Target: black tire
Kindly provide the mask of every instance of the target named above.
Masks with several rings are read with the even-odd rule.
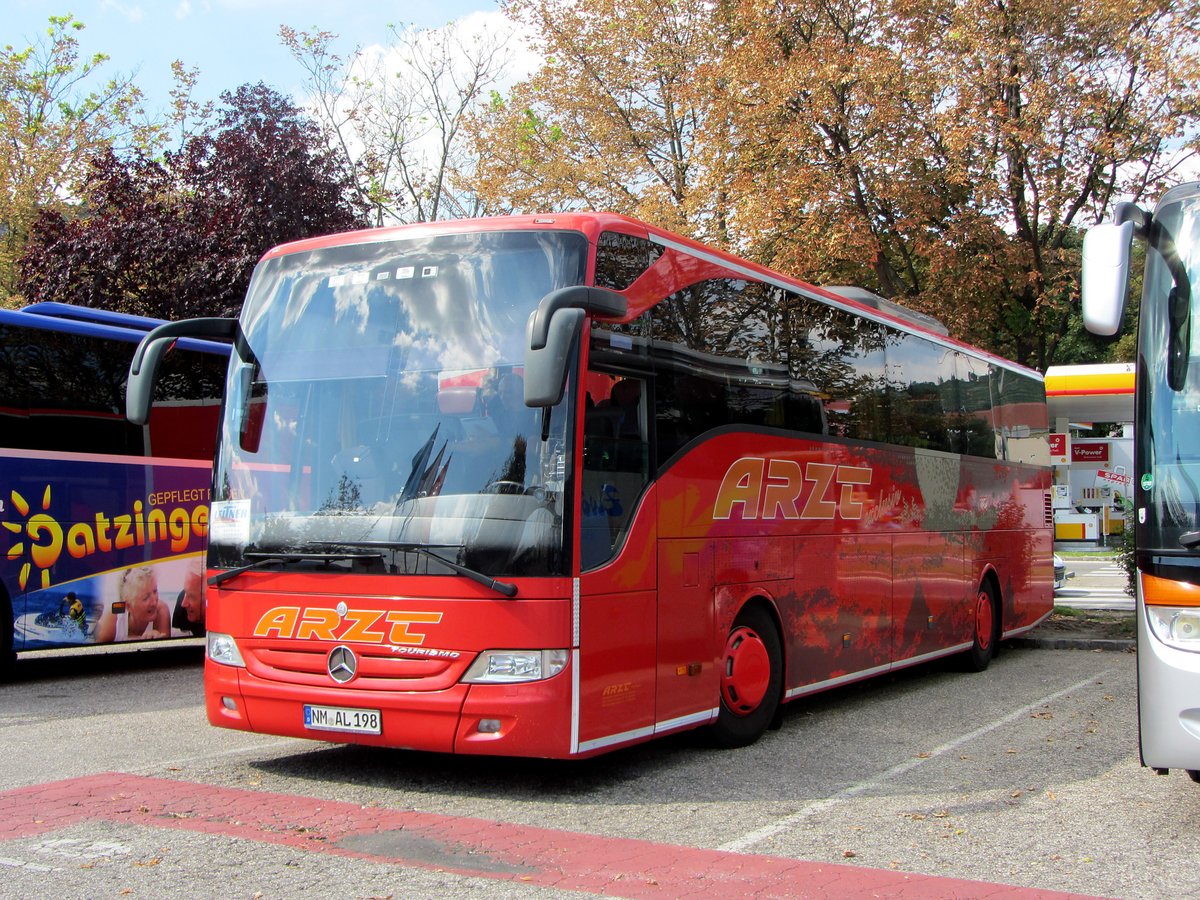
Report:
[[[13,641],[14,631],[14,623],[11,605],[7,598],[0,591],[0,683],[11,680],[15,671],[15,654]]]
[[[782,694],[783,662],[780,637],[772,617],[761,606],[751,606],[741,612],[731,627],[722,659],[719,718],[710,727],[711,738],[719,747],[730,748],[746,746],[755,742],[776,718]]]
[[[985,580],[979,587],[972,610],[972,624],[973,646],[962,655],[962,662],[965,669],[972,672],[981,672],[987,669],[995,655],[1001,632],[1001,622],[999,601],[995,590],[990,581]]]
[[[1193,782],[1200,783],[1200,770],[1186,770],[1188,776]]]

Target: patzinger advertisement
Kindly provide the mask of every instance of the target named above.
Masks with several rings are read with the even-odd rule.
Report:
[[[26,455],[16,451],[0,455],[0,552],[4,552],[3,584],[13,606],[14,648],[19,651],[61,646],[195,636],[204,634],[203,554],[208,534],[210,468],[206,465],[152,465],[61,454]]]

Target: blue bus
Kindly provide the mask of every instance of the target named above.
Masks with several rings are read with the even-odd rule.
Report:
[[[202,555],[206,544],[212,461],[228,347],[211,341],[180,341],[166,355],[154,397],[155,419],[149,426],[134,426],[125,417],[125,386],[131,358],[141,339],[162,320],[55,303],[41,303],[18,310],[0,310],[0,555],[0,676],[11,674],[19,652],[93,644],[203,635]]]

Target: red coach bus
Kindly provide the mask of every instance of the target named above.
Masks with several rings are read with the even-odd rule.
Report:
[[[1047,414],[1040,375],[949,339],[939,324],[861,291],[820,289],[627,218],[595,213],[408,225],[305,241],[271,250],[257,267],[240,319],[176,322],[148,335],[132,367],[128,414],[142,422],[158,353],[180,335],[233,339],[210,517],[205,688],[208,717],[219,726],[285,735],[436,751],[572,758],[587,756],[682,729],[707,726],[722,746],[752,743],[792,698],[942,656],[960,654],[970,668],[984,669],[1002,638],[1030,629],[1050,613],[1052,596]]]

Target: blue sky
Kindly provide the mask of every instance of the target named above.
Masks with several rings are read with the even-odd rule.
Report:
[[[395,4],[322,0],[79,0],[5,0],[0,33],[0,44],[23,49],[45,31],[50,16],[71,13],[87,27],[79,36],[83,57],[101,51],[111,58],[102,71],[110,75],[131,73],[147,97],[147,112],[165,109],[171,84],[170,63],[176,59],[200,70],[199,99],[214,99],[223,91],[260,81],[299,101],[303,72],[279,42],[278,29],[283,23],[304,31],[315,28],[339,34],[338,49],[346,55],[357,45],[389,42],[388,24],[436,27],[474,11],[498,9],[497,0],[410,0]]]

